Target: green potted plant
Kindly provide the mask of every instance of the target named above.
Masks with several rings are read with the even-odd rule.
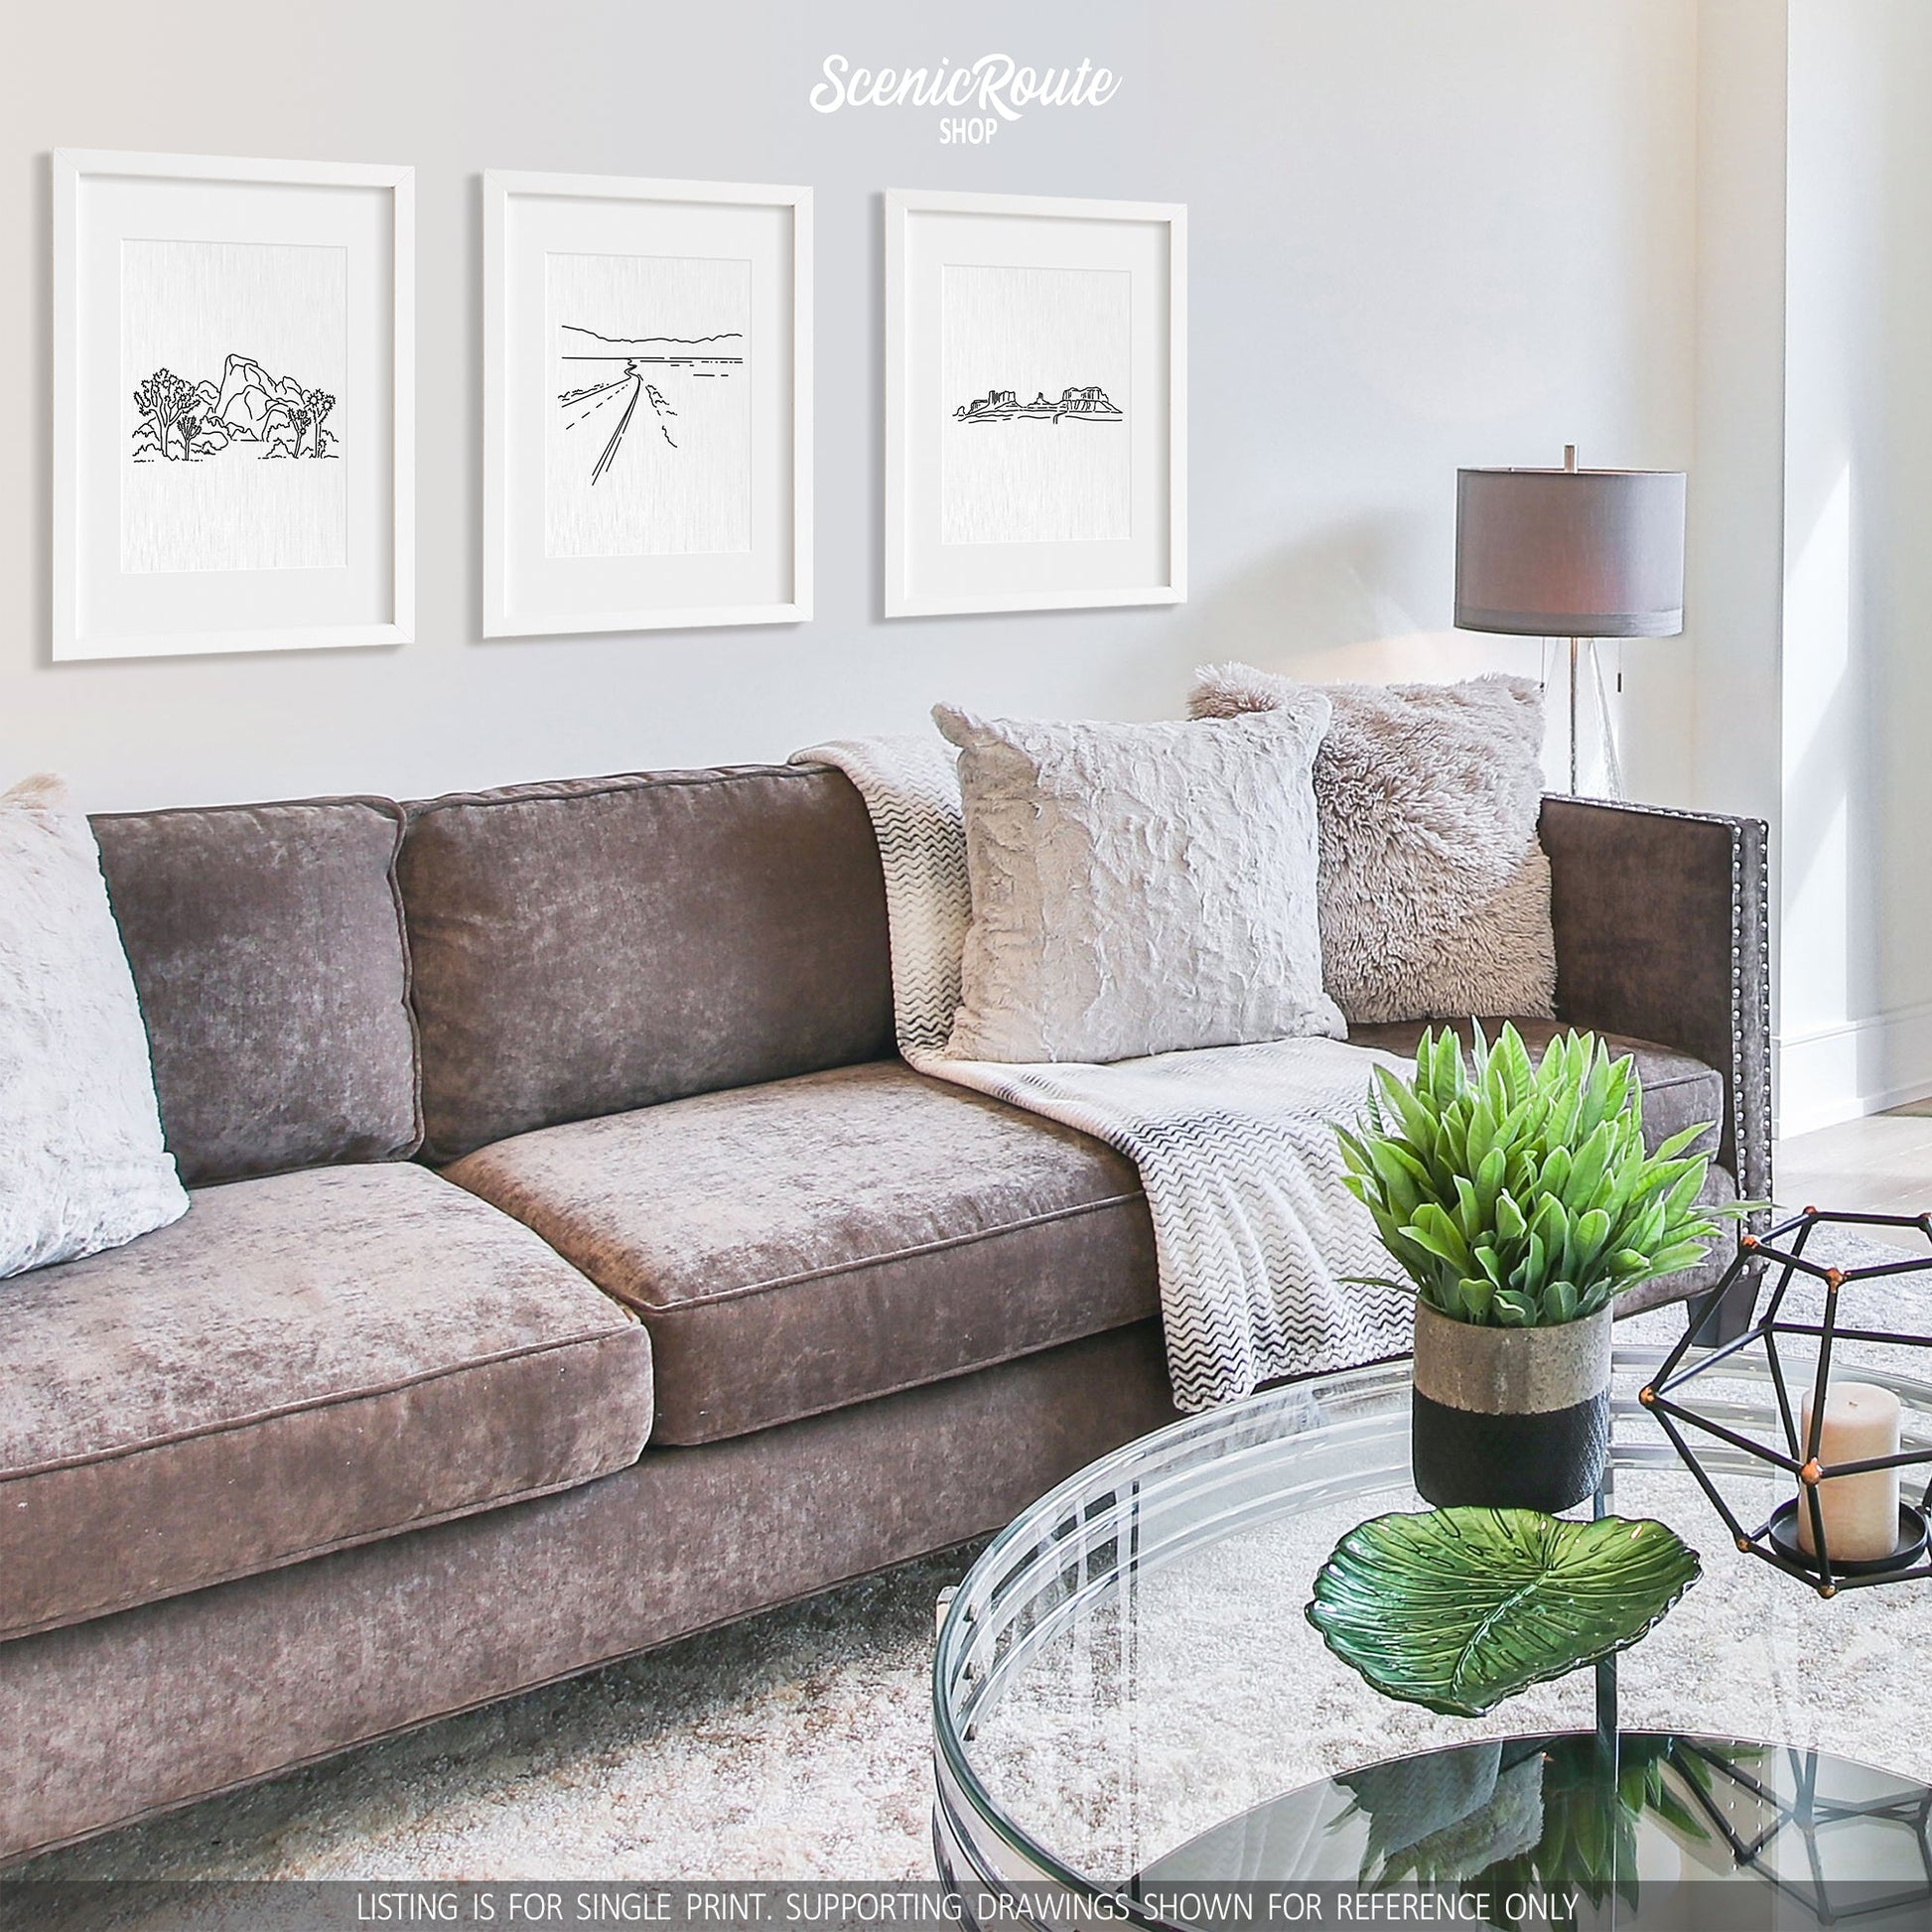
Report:
[[[1720,1230],[1716,1211],[1701,1203],[1708,1157],[1687,1153],[1709,1124],[1687,1128],[1647,1155],[1642,1144],[1641,1098],[1632,1059],[1613,1056],[1593,1035],[1571,1033],[1551,1042],[1538,1063],[1510,1025],[1491,1045],[1477,1029],[1472,1072],[1453,1030],[1424,1035],[1411,1080],[1381,1068],[1359,1132],[1338,1127],[1348,1186],[1373,1215],[1381,1240],[1407,1280],[1379,1283],[1417,1294],[1412,1450],[1416,1486],[1431,1503],[1563,1510],[1590,1495],[1600,1480],[1608,1447],[1610,1328],[1616,1298],[1641,1283],[1694,1265]]]

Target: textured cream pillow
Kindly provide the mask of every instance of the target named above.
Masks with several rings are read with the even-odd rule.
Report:
[[[1329,714],[1326,699],[1311,691],[1287,707],[1225,723],[1070,724],[980,720],[941,705],[933,717],[958,748],[973,912],[962,963],[962,1001],[947,1051],[954,1057],[1006,1062],[1112,1061],[1172,1050],[1344,1032],[1340,1014],[1322,990],[1316,903],[1317,842],[1310,766]]]
[[[69,806],[59,783],[41,778],[0,796],[0,1277],[119,1246],[179,1218],[190,1204],[163,1141],[145,1028],[87,819]]]
[[[1541,688],[1531,679],[1493,675],[1451,685],[1307,685],[1239,663],[1198,670],[1189,710],[1197,718],[1258,715],[1279,704],[1299,706],[1317,689],[1332,702],[1332,722],[1315,760],[1313,781],[1320,831],[1320,921],[1326,988],[1351,1023],[1554,1015],[1556,971],[1549,863],[1538,841],[1544,726]]]

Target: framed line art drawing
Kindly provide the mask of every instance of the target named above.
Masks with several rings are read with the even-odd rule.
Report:
[[[57,660],[399,643],[414,631],[414,171],[401,167],[60,150],[54,155],[54,400],[52,654]]]
[[[886,446],[885,613],[887,617],[1173,603],[1185,597],[1185,207],[1169,205],[892,191],[886,196]]]
[[[801,621],[811,617],[811,190],[801,188],[494,172],[484,175],[484,635],[507,636]]]

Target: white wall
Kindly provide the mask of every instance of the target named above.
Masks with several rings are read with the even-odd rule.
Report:
[[[1534,647],[1449,634],[1455,466],[1552,461],[1574,440],[1587,462],[1681,467],[1693,456],[1697,0],[1140,0],[907,8],[897,0],[735,0],[682,10],[624,0],[344,0],[300,11],[222,0],[82,0],[12,12],[0,87],[0,360],[24,374],[0,453],[0,774],[60,767],[97,807],[360,789],[402,794],[571,772],[774,757],[823,735],[915,726],[938,696],[1014,711],[1155,716],[1177,707],[1193,662],[1236,653],[1324,675],[1535,664]],[[49,150],[55,145],[406,161],[419,169],[419,641],[393,650],[51,666],[47,657]],[[817,618],[804,628],[479,642],[479,171],[487,166],[808,183],[817,190]],[[1181,200],[1192,209],[1192,600],[1176,610],[884,622],[879,617],[879,202],[888,185]],[[1089,58],[1125,75],[1118,97],[1098,112],[1031,114],[986,148],[940,147],[931,112],[812,113],[806,96],[826,53],[899,66],[998,49],[1039,64]],[[1693,710],[1683,652],[1664,640],[1629,647],[1625,729],[1633,791],[1678,800],[1692,790]]]
[[[1932,658],[1925,631],[1932,588],[1932,135],[1922,96],[1932,69],[1932,10],[1921,0],[1791,0],[1782,706],[1782,874],[1781,1123],[1788,1134],[1932,1091]]]
[[[1760,816],[1776,826],[1782,812],[1781,688],[1783,590],[1787,103],[1788,35],[1784,0],[1700,0],[1698,64],[1695,440],[1688,494],[1685,662],[1694,667],[1694,801],[1700,808]]]
[[[1920,101],[1932,65],[1932,10],[1921,0],[1700,0],[1696,427],[1690,517],[1689,644],[1697,664],[1696,802],[1764,816],[1773,828],[1778,1125],[1788,1136],[1932,1093],[1932,850],[1925,836],[1932,786],[1923,726],[1932,713],[1932,666],[1919,614],[1932,606],[1932,547],[1925,534],[1932,480],[1932,133]]]

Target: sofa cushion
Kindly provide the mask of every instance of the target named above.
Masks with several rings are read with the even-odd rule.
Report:
[[[633,1461],[649,1433],[650,1343],[640,1327],[523,1227],[417,1166],[328,1168],[202,1190],[184,1219],[121,1250],[41,1270],[9,1285],[0,1393],[0,1638],[68,1623],[453,1516],[578,1484]]]
[[[823,767],[781,766],[586,779],[412,804],[400,868],[424,1044],[427,1153],[439,1163],[531,1129],[867,1059],[892,1049],[892,1008],[883,877],[868,814],[847,778]]]
[[[91,821],[152,1045],[155,1082],[168,1146],[189,1185],[337,1162],[385,1160],[409,1156],[419,1140],[414,1027],[408,1006],[408,966],[393,869],[401,830],[400,807],[379,799],[338,799],[100,816]]]
[[[1329,699],[1333,719],[1313,763],[1312,778],[1320,832],[1319,911],[1325,987],[1353,1024],[1486,1012],[1554,1014],[1557,975],[1549,862],[1536,837],[1543,789],[1544,707],[1538,681],[1494,673],[1452,684],[1307,684],[1248,664],[1202,666],[1188,704],[1192,716],[1232,718],[1304,702],[1311,691]]]
[[[983,719],[941,704],[932,717],[956,747],[971,910],[960,966],[960,999],[946,1052],[957,1060],[1114,1062],[1173,1051],[1344,1033],[1342,1014],[1324,992],[1316,895],[1317,833],[1311,770],[1330,715],[1327,698],[1310,690],[1291,705],[1227,721],[1115,723]]]
[[[190,1203],[163,1139],[152,1074],[150,1049],[125,952],[105,892],[95,840],[59,780],[43,777],[0,794],[0,1278],[110,1249],[180,1218]]]
[[[1133,1165],[1102,1142],[885,1060],[536,1132],[469,1156],[446,1174],[530,1225],[602,1288],[639,1311],[654,1341],[658,1443],[692,1444],[731,1437],[1011,1358],[1147,1317],[1159,1308],[1152,1225]]]
[[[1645,1144],[1650,1149],[1693,1123],[1723,1123],[1725,1103],[1724,1080],[1718,1071],[1687,1053],[1633,1037],[1603,1033],[1598,1035],[1613,1053],[1633,1055],[1642,1094]],[[1424,1032],[1445,1023],[1417,1021],[1351,1026],[1348,1036],[1351,1041],[1412,1057]],[[1513,1023],[1534,1056],[1569,1028],[1559,1021],[1516,1017]],[[1716,1154],[1720,1137],[1716,1125],[1694,1145],[1694,1152]],[[1492,1039],[1504,1023],[1500,1018],[1482,1021],[1486,1035]],[[1467,1042],[1472,1040],[1472,1022],[1461,1022],[1455,1029]]]

